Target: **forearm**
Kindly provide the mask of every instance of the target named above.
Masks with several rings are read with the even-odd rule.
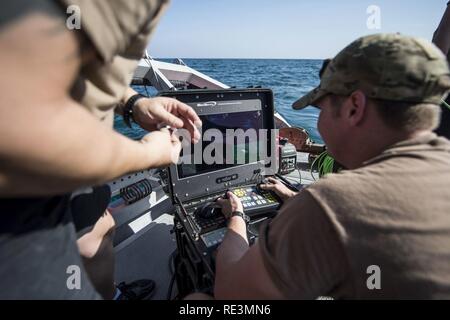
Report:
[[[243,219],[239,217],[235,216],[230,218],[227,232],[221,245],[218,252],[217,258],[218,262],[224,262],[219,265],[223,266],[238,261],[246,251],[249,246],[247,236],[247,230],[246,225]]]
[[[0,86],[2,90],[0,97],[0,197],[51,195],[71,191],[82,186],[103,183],[127,172],[146,168],[156,163],[156,155],[148,154],[142,144],[128,139],[103,125],[83,108],[68,97],[70,91],[83,66],[87,63],[83,57],[93,57],[93,50],[89,45],[85,46],[76,33],[68,30],[65,25],[64,20],[51,14],[39,14],[22,15],[0,31],[0,64],[2,72],[0,76]]]
[[[150,166],[154,161],[151,155],[147,154],[142,144],[131,140],[98,123],[96,119],[72,100],[66,99],[45,106],[37,104],[34,108],[18,105],[13,109],[3,110],[0,122],[0,134],[2,138],[0,142],[0,197],[11,196],[24,196],[57,194],[71,191],[82,186],[104,183],[130,171],[141,170]]]
[[[234,271],[233,266],[242,258],[249,248],[247,236],[246,225],[242,218],[238,217],[231,217],[228,229],[223,241],[218,250],[216,261],[216,287],[220,288],[220,289],[226,286],[232,285],[229,280]]]
[[[296,192],[297,191],[288,190],[287,194],[285,199],[282,200],[286,201],[294,197],[299,193],[298,191]]]

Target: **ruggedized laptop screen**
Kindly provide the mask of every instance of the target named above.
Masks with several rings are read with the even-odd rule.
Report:
[[[180,158],[182,163],[177,165],[178,179],[182,179],[247,164],[254,163],[260,160],[260,145],[258,142],[260,138],[260,129],[263,129],[263,117],[260,100],[231,101],[224,101],[217,103],[219,105],[211,105],[203,104],[205,107],[200,108],[196,105],[197,112],[203,123],[202,130],[202,141],[195,145],[191,144],[189,148],[183,148]]]

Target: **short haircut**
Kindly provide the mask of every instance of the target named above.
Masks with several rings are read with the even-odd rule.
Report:
[[[433,130],[437,128],[440,122],[441,111],[441,107],[437,105],[424,103],[419,104],[410,102],[404,102],[374,99],[370,99],[374,104],[376,110],[380,117],[387,126],[393,129],[398,129],[407,132],[412,132],[422,130]]]
[[[367,99],[372,102],[378,114],[384,123],[390,128],[400,130],[407,132],[412,132],[422,130],[434,130],[439,126],[441,115],[441,107],[434,104],[423,103],[419,104],[410,102],[383,100],[379,99]],[[347,97],[338,95],[331,94],[331,102],[334,108],[333,116],[338,117],[340,114],[341,107]]]

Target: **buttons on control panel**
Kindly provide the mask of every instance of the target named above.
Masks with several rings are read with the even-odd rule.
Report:
[[[220,228],[204,234],[200,236],[206,247],[209,248],[213,247],[220,244],[223,240],[227,230],[226,228]]]
[[[250,209],[268,205],[278,204],[279,203],[272,193],[264,190],[259,190],[254,186],[249,187],[241,188],[231,190],[241,201],[244,209]]]

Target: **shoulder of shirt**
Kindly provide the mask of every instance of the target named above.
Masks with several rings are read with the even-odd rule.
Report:
[[[346,208],[352,208],[356,203],[360,203],[361,199],[365,199],[370,192],[380,184],[384,183],[384,179],[381,172],[384,171],[383,164],[375,164],[354,170],[347,170],[337,174],[330,174],[322,178],[318,181],[312,184],[305,189],[324,210],[331,216],[335,214],[337,207]]]
[[[328,174],[312,184],[307,187],[307,190],[321,190],[336,189],[337,191],[342,187],[348,187],[352,185],[356,184],[360,181],[365,181],[367,176],[371,174],[376,165],[370,165],[358,169],[352,170],[344,170],[338,173]]]

